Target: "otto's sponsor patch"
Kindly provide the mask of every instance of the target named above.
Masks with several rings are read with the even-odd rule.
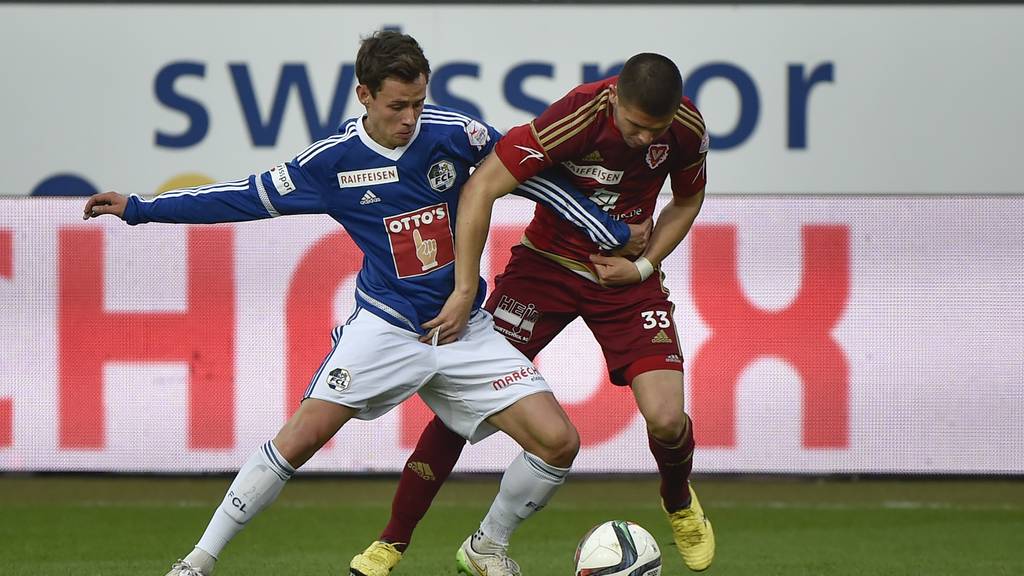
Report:
[[[341,188],[356,187],[361,187],[367,185],[374,185],[398,182],[399,177],[396,165],[387,167],[375,168],[355,171],[341,172],[337,174],[338,181]]]
[[[387,230],[397,277],[402,278],[419,276],[454,262],[454,244],[449,220],[449,210],[446,202],[413,211],[384,218],[383,222]]]

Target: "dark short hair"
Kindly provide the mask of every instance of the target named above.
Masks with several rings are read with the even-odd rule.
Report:
[[[429,80],[430,70],[429,63],[417,41],[411,36],[392,30],[381,30],[362,40],[356,59],[355,70],[358,82],[368,87],[372,95],[376,95],[385,79],[394,78],[404,82],[413,82],[422,74]]]
[[[673,61],[663,55],[652,53],[641,53],[631,57],[624,65],[617,80],[617,94],[629,106],[637,108],[653,117],[665,117],[672,113],[679,107],[682,96],[682,78],[679,70]]]

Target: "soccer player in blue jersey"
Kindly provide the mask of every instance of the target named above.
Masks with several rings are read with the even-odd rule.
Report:
[[[110,192],[93,195],[84,208],[85,219],[111,213],[133,225],[147,222],[208,223],[254,220],[292,214],[327,214],[342,224],[366,256],[356,282],[356,309],[346,324],[333,331],[334,346],[313,377],[301,406],[272,439],[259,447],[239,471],[194,550],[174,564],[167,576],[209,576],[222,549],[248,522],[275,499],[289,478],[351,418],[374,420],[417,392],[448,427],[473,443],[501,429],[524,449],[505,470],[496,498],[479,528],[458,550],[459,569],[472,576],[512,576],[520,574],[519,566],[507,556],[509,537],[522,521],[544,505],[564,481],[579,447],[578,435],[544,380],[529,361],[494,330],[491,315],[479,308],[486,288],[482,279],[468,326],[462,334],[437,328],[428,321],[438,316],[454,285],[454,222],[461,188],[473,167],[489,154],[498,137],[494,129],[457,111],[424,104],[430,66],[415,39],[397,32],[383,31],[364,39],[356,59],[357,96],[366,109],[366,115],[343,122],[337,134],[313,144],[292,160],[245,179],[166,193],[152,200]],[[552,208],[583,229],[601,246],[641,248],[649,229],[613,220],[567,183],[542,176],[523,183],[518,192]],[[355,576],[386,576],[353,564],[350,569]],[[376,547],[374,554],[399,553]]]

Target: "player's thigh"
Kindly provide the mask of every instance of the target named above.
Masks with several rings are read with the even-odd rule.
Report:
[[[396,327],[363,309],[341,329],[334,346],[314,376],[303,399],[312,398],[351,408],[358,419],[372,420],[386,413],[415,393],[430,377],[433,371],[433,354],[431,345],[419,342],[416,334]]]
[[[577,432],[553,394],[548,392],[542,392],[521,398],[511,405],[487,418],[487,423],[510,436],[514,440],[525,450],[540,457],[550,464],[568,467],[571,463],[579,449],[579,438]]]
[[[471,316],[466,332],[460,340],[437,348],[438,374],[420,391],[420,395],[431,409],[454,431],[472,442],[476,442],[496,431],[495,427],[487,422],[489,418],[528,396],[551,392],[548,384],[531,362],[499,333],[494,330],[490,314],[482,310]]]
[[[668,293],[661,287],[660,278],[652,277],[643,283],[626,287],[612,288],[590,286],[583,296],[581,315],[602,348],[612,382],[617,385],[630,385],[637,375],[656,370],[682,371],[682,358],[674,314],[674,306],[668,298]]]
[[[485,309],[493,315],[494,328],[527,357],[532,359],[577,316],[576,306],[578,301],[576,283],[585,280],[522,245],[513,248],[513,255],[502,274],[496,277],[494,287],[485,305]]]

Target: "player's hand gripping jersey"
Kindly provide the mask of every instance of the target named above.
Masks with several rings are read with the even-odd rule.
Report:
[[[356,303],[398,327],[423,334],[421,324],[437,315],[454,286],[454,248],[453,233],[460,191],[471,170],[485,158],[501,135],[492,128],[457,111],[426,105],[409,144],[392,150],[381,146],[367,134],[360,117],[345,121],[336,135],[316,142],[290,161],[246,179],[169,192],[148,201],[132,195],[123,216],[130,225],[148,222],[211,223],[253,220],[293,214],[327,214],[343,226],[366,256],[356,282]],[[608,249],[624,244],[631,235],[627,226],[610,218],[554,171],[522,184],[516,193],[544,203],[552,214],[560,214],[587,230],[580,235]],[[486,286],[481,278],[474,311],[484,298]]]
[[[709,141],[702,118],[692,102],[684,97],[667,132],[645,148],[629,148],[615,125],[609,97],[609,87],[617,82],[617,77],[579,86],[557,101],[531,123],[513,128],[496,146],[496,153],[512,174],[521,182],[554,165],[559,165],[570,174],[575,184],[589,193],[591,199],[617,220],[635,224],[653,216],[657,198],[667,176],[671,178],[672,194],[677,197],[692,196],[704,189],[706,181],[705,159]],[[591,277],[588,256],[602,248],[544,207],[539,205],[525,233],[524,243],[568,267]]]

